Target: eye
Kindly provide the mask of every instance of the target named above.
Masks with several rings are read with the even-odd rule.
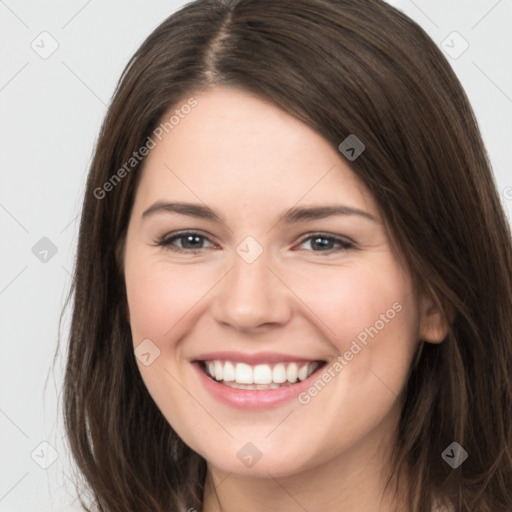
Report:
[[[308,238],[303,239],[300,245],[309,244],[310,249],[314,252],[330,252],[350,249],[355,247],[354,244],[344,239],[331,235],[321,233],[317,233],[306,237]]]
[[[168,235],[156,243],[157,245],[165,247],[165,249],[183,253],[194,253],[215,246],[207,237],[197,232],[189,231]],[[328,253],[355,248],[354,244],[342,238],[327,234],[317,233],[304,238],[298,247],[308,244],[310,248],[306,247],[305,249],[316,253],[321,252]],[[206,242],[210,246],[204,246]]]
[[[207,237],[196,232],[183,232],[168,236],[165,237],[157,243],[158,246],[162,246],[169,250],[177,252],[196,252],[205,248],[203,245],[205,241],[211,243]]]

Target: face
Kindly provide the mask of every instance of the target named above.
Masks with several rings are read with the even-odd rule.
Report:
[[[399,415],[398,398],[419,339],[439,342],[443,334],[429,319],[430,303],[415,294],[409,273],[396,256],[375,202],[340,153],[309,127],[262,99],[238,90],[217,88],[197,95],[197,106],[152,148],[147,158],[129,222],[124,257],[129,320],[139,368],[147,389],[169,423],[188,445],[203,456],[212,467],[239,474],[285,476],[326,463],[331,459],[362,450],[389,435]]]

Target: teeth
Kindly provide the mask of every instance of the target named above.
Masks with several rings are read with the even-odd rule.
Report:
[[[288,382],[293,383],[297,381],[298,372],[298,368],[296,363],[290,363],[292,364],[288,365],[287,372],[287,378]]]
[[[254,367],[253,372],[253,380],[255,384],[269,384],[272,382],[273,374],[272,370],[269,365],[261,364]]]
[[[223,380],[223,366],[221,362],[222,361],[214,361],[214,367],[215,375],[217,380]]]
[[[288,386],[292,384],[288,383],[281,385],[275,383],[265,384],[255,384],[249,385],[243,384],[239,384],[235,382],[229,382],[227,383],[223,383],[227,386],[238,389],[251,390],[261,390],[274,389],[278,389],[281,387]]]
[[[235,381],[235,368],[232,362],[226,361],[224,365],[223,372],[223,381],[226,382],[230,382]]]
[[[235,382],[242,384],[253,384],[253,372],[251,366],[247,364],[243,363],[237,363],[235,369]]]
[[[279,363],[274,366],[272,374],[272,379],[274,383],[282,383],[286,382],[287,378],[286,368],[284,364],[280,363]]]
[[[260,364],[252,366],[245,363],[237,363],[229,361],[214,360],[206,362],[205,366],[205,370],[208,375],[214,379],[235,388],[248,389],[273,389],[305,380],[320,366],[317,362],[299,363],[292,362],[288,363],[279,363],[272,365],[264,364]]]
[[[305,380],[307,378],[308,374],[308,365],[303,365],[298,371],[298,379],[301,381]]]

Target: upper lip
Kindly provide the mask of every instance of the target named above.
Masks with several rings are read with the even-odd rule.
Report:
[[[283,362],[299,362],[322,361],[322,359],[311,357],[303,357],[295,355],[273,352],[246,353],[230,351],[218,351],[216,352],[203,353],[193,358],[192,361],[203,361],[222,360],[238,362],[242,362],[250,365],[261,364],[269,364]]]

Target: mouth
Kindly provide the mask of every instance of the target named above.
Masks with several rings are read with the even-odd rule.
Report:
[[[204,353],[190,360],[197,374],[199,385],[212,397],[217,401],[234,409],[257,411],[278,408],[296,400],[312,383],[317,376],[327,364],[327,360],[274,352],[247,353],[236,351],[220,351]]]
[[[241,390],[262,391],[274,390],[295,385],[307,379],[327,363],[323,360],[294,360],[268,363],[251,364],[234,360],[222,359],[209,359],[196,361],[204,374],[217,383],[227,387]]]

